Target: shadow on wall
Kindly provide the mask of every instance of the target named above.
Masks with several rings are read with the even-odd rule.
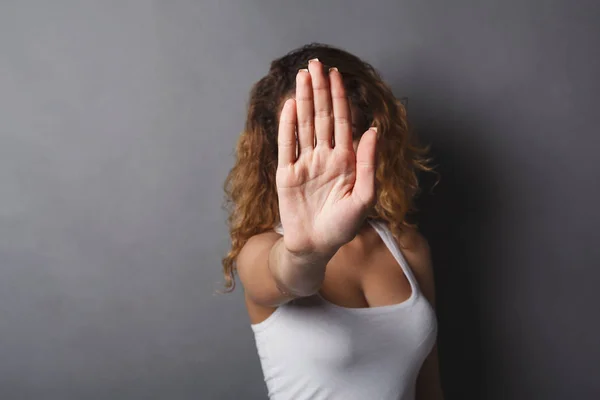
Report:
[[[440,120],[444,118],[437,113],[436,121],[430,120],[434,113],[422,119],[428,121],[418,125],[417,133],[422,142],[430,144],[436,170],[440,175],[439,183],[433,187],[437,177],[432,174],[424,174],[421,178],[423,190],[417,201],[417,222],[420,230],[429,241],[435,274],[439,335],[438,342],[442,382],[447,400],[469,398],[485,398],[486,384],[492,355],[486,345],[490,341],[484,328],[486,324],[485,287],[487,270],[485,261],[491,235],[485,233],[491,230],[497,196],[496,180],[489,174],[493,169],[483,150],[484,146],[478,146],[474,138],[479,137],[477,131],[465,126],[457,126],[456,120],[449,124]]]

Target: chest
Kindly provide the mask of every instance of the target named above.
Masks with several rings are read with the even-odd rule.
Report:
[[[414,290],[408,277],[394,256],[386,248],[374,250],[368,253],[368,257],[351,251],[343,251],[338,253],[330,262],[327,267],[324,281],[319,294],[332,303],[349,308],[361,308],[387,306],[400,303],[409,299]]]
[[[318,296],[314,296],[293,302],[281,307],[270,330],[274,334],[256,335],[257,345],[264,352],[261,356],[264,362],[279,365],[283,363],[291,363],[303,369],[321,371],[325,374],[346,374],[352,370],[373,367],[382,368],[401,375],[403,369],[412,369],[420,365],[429,352],[435,338],[436,325],[434,313],[424,298],[418,296],[409,302],[374,308],[356,309],[347,309],[328,302]]]

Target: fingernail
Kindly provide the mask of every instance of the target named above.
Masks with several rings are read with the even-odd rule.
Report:
[[[338,71],[338,68],[336,67],[331,67],[330,69],[329,67],[329,72],[334,71]]]
[[[378,132],[377,127],[371,127],[368,129],[370,129],[377,133]]]
[[[309,70],[307,69],[300,69],[297,71],[302,72],[300,71],[309,72]]]
[[[319,61],[319,59],[317,58],[313,58],[315,59],[311,59],[307,62],[310,64],[310,63],[315,61]]]

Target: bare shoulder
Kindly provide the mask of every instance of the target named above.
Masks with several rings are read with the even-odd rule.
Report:
[[[413,269],[420,269],[430,267],[430,248],[427,239],[419,232],[417,228],[404,226],[400,235],[397,239],[397,241],[401,249],[403,254]]]
[[[260,287],[263,283],[262,281],[267,277],[266,268],[266,263],[268,258],[268,254],[273,244],[282,236],[275,232],[269,231],[250,237],[244,245],[236,259],[236,269],[241,282],[246,291],[253,292],[252,287]]]
[[[418,282],[420,287],[424,294],[433,305],[435,302],[435,290],[433,266],[432,264],[429,244],[426,238],[416,228],[404,226],[401,234],[397,239],[400,248],[414,275]]]
[[[273,244],[282,236],[277,233],[272,231],[261,233],[253,236],[248,239],[242,248],[236,260],[236,265],[239,274],[240,269],[245,269],[245,267],[253,265],[257,257],[259,257],[262,252],[270,249]]]

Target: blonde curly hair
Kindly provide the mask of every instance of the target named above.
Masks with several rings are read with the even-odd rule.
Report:
[[[284,56],[271,62],[269,73],[253,85],[250,93],[246,123],[237,143],[235,164],[225,180],[225,208],[228,213],[228,224],[232,247],[222,261],[226,292],[235,289],[235,261],[241,250],[250,237],[273,229],[279,222],[278,198],[275,179],[278,155],[277,139],[279,114],[284,100],[295,92],[295,78],[299,68],[307,68],[308,59],[317,58],[327,67],[334,66],[340,71],[352,109],[359,111],[362,124],[356,130],[358,137],[372,125],[378,128],[376,183],[376,203],[367,217],[386,221],[394,235],[398,238],[403,226],[415,226],[407,221],[407,215],[415,211],[414,200],[419,191],[417,172],[433,170],[427,156],[429,148],[418,145],[408,126],[405,107],[371,65],[346,51],[326,44],[312,43],[289,52]]]

